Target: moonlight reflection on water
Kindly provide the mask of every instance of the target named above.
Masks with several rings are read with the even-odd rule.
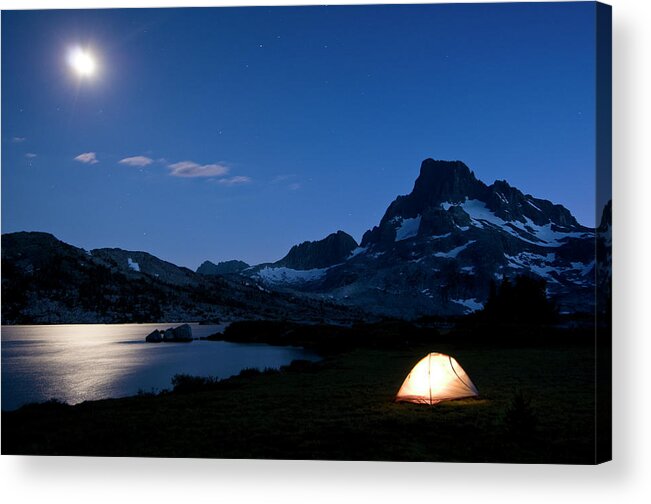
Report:
[[[317,359],[316,355],[299,348],[195,340],[191,343],[168,343],[150,344],[144,342],[145,336],[155,329],[167,328],[171,324],[140,324],[98,325],[2,326],[2,410],[10,410],[30,402],[43,401],[54,398],[73,404],[89,400],[134,395],[140,390],[148,391],[169,388],[172,375],[180,373],[224,378],[238,373],[243,368],[279,367],[297,359]],[[224,326],[192,325],[193,337],[202,337],[223,330]]]

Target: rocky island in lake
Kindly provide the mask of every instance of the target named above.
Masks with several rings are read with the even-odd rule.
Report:
[[[164,330],[155,330],[145,337],[146,342],[152,343],[169,342],[192,342],[193,339],[191,326],[188,324],[184,324],[177,327]]]

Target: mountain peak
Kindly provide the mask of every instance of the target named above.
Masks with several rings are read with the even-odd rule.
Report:
[[[477,179],[472,171],[462,161],[445,161],[428,158],[422,162],[419,175],[416,180],[412,192],[405,196],[399,196],[388,208],[383,220],[391,219],[397,216],[405,218],[413,218],[430,208],[436,207],[445,202],[463,202],[466,198],[473,199],[483,199],[486,192],[486,185]]]
[[[477,179],[472,171],[462,161],[447,161],[428,158],[421,163],[420,171],[411,193],[407,195],[397,197],[388,207],[379,225],[366,232],[362,239],[362,246],[372,243],[382,242],[391,243],[396,239],[396,222],[404,219],[415,219],[427,213],[433,209],[438,209],[444,203],[460,203],[468,199],[485,199],[487,188],[485,184]]]
[[[307,241],[292,247],[287,255],[275,264],[278,266],[284,266],[292,269],[305,270],[320,268],[325,268],[340,263],[345,260],[358,245],[354,238],[343,231],[340,230],[319,241]]]
[[[389,246],[408,237],[424,235],[439,235],[464,229],[471,224],[470,216],[464,208],[476,207],[477,211],[487,211],[490,219],[497,220],[507,227],[528,225],[549,226],[566,231],[584,232],[590,230],[580,225],[565,207],[523,193],[505,180],[498,180],[489,186],[476,178],[474,173],[461,161],[445,161],[428,158],[423,161],[412,192],[407,195],[397,197],[388,207],[379,225],[366,232],[362,239],[362,247],[371,244],[381,244]],[[475,227],[484,227],[481,222]],[[524,230],[525,234],[532,231]]]
[[[420,168],[419,176],[417,180],[421,179],[425,180],[431,178],[435,178],[440,180],[445,179],[449,179],[454,177],[463,178],[474,178],[474,175],[467,165],[461,161],[457,160],[450,161],[446,160],[435,160],[431,158],[428,158],[422,161]]]
[[[485,185],[477,180],[473,172],[462,161],[445,161],[428,158],[421,163],[420,172],[410,196],[421,203],[436,204],[446,201],[459,201],[466,197],[473,197],[485,189]]]

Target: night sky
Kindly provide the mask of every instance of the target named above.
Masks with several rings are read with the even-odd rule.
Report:
[[[341,228],[359,240],[364,231],[377,224],[389,203],[398,195],[410,192],[423,158],[462,160],[487,184],[502,178],[525,192],[566,205],[583,225],[594,226],[595,104],[595,8],[594,3],[401,6],[242,8],[2,12],[2,232],[29,230],[46,231],[71,244],[85,248],[112,247],[147,251],[165,260],[194,268],[204,260],[242,259],[252,264],[280,259],[297,242],[319,239]],[[97,67],[93,75],[81,78],[68,63],[69,51],[78,46],[94,56]]]

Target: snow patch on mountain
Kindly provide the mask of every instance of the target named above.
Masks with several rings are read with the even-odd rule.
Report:
[[[352,251],[348,258],[349,259],[354,257],[367,251],[368,247],[358,247]]]
[[[508,200],[500,193],[498,192],[494,193],[498,196],[503,203],[507,204],[509,203]]]
[[[140,264],[132,260],[133,259],[129,257],[128,259],[127,257],[128,264],[128,268],[134,271],[139,272],[140,272]]]
[[[508,267],[530,271],[552,283],[559,283],[554,274],[559,275],[564,273],[565,269],[557,265],[553,265],[556,259],[556,255],[552,253],[544,255],[527,252],[522,252],[514,256],[504,255],[508,261]]]
[[[587,263],[577,262],[571,262],[570,264],[572,268],[572,269],[579,270],[580,274],[580,275],[584,276],[589,274],[593,269],[595,264],[594,260],[590,262],[586,264]]]
[[[469,215],[474,226],[483,229],[487,226],[495,226],[512,235],[528,243],[545,247],[559,247],[564,244],[568,238],[586,238],[592,236],[592,233],[580,232],[564,232],[553,230],[551,223],[541,226],[536,224],[529,218],[525,216],[525,224],[518,220],[508,221],[504,220],[488,209],[485,203],[481,201],[472,199],[467,199],[462,203],[445,202],[440,205],[446,211],[453,206],[457,206],[461,208]]]
[[[463,305],[465,308],[466,313],[477,311],[483,309],[484,305],[475,298],[471,298],[467,299],[451,299],[452,302]]]
[[[401,219],[400,226],[396,230],[396,235],[395,242],[400,241],[417,236],[418,230],[420,225],[421,217],[419,214],[417,217],[413,218]]]
[[[551,266],[555,259],[555,254],[550,254],[542,255],[529,252],[522,252],[514,256],[504,254],[510,266],[514,268],[519,268],[528,269],[546,278],[551,271],[557,271],[557,268]]]
[[[271,267],[267,266],[258,271],[257,276],[262,280],[271,283],[303,283],[320,279],[326,274],[328,268],[305,270],[296,270],[284,267]]]
[[[531,206],[535,209],[542,213],[544,212],[530,200],[528,199],[524,200]]]
[[[434,254],[435,257],[452,258],[457,258],[458,254],[467,248],[472,244],[476,242],[476,240],[470,240],[465,244],[455,248],[447,252],[438,252]]]

